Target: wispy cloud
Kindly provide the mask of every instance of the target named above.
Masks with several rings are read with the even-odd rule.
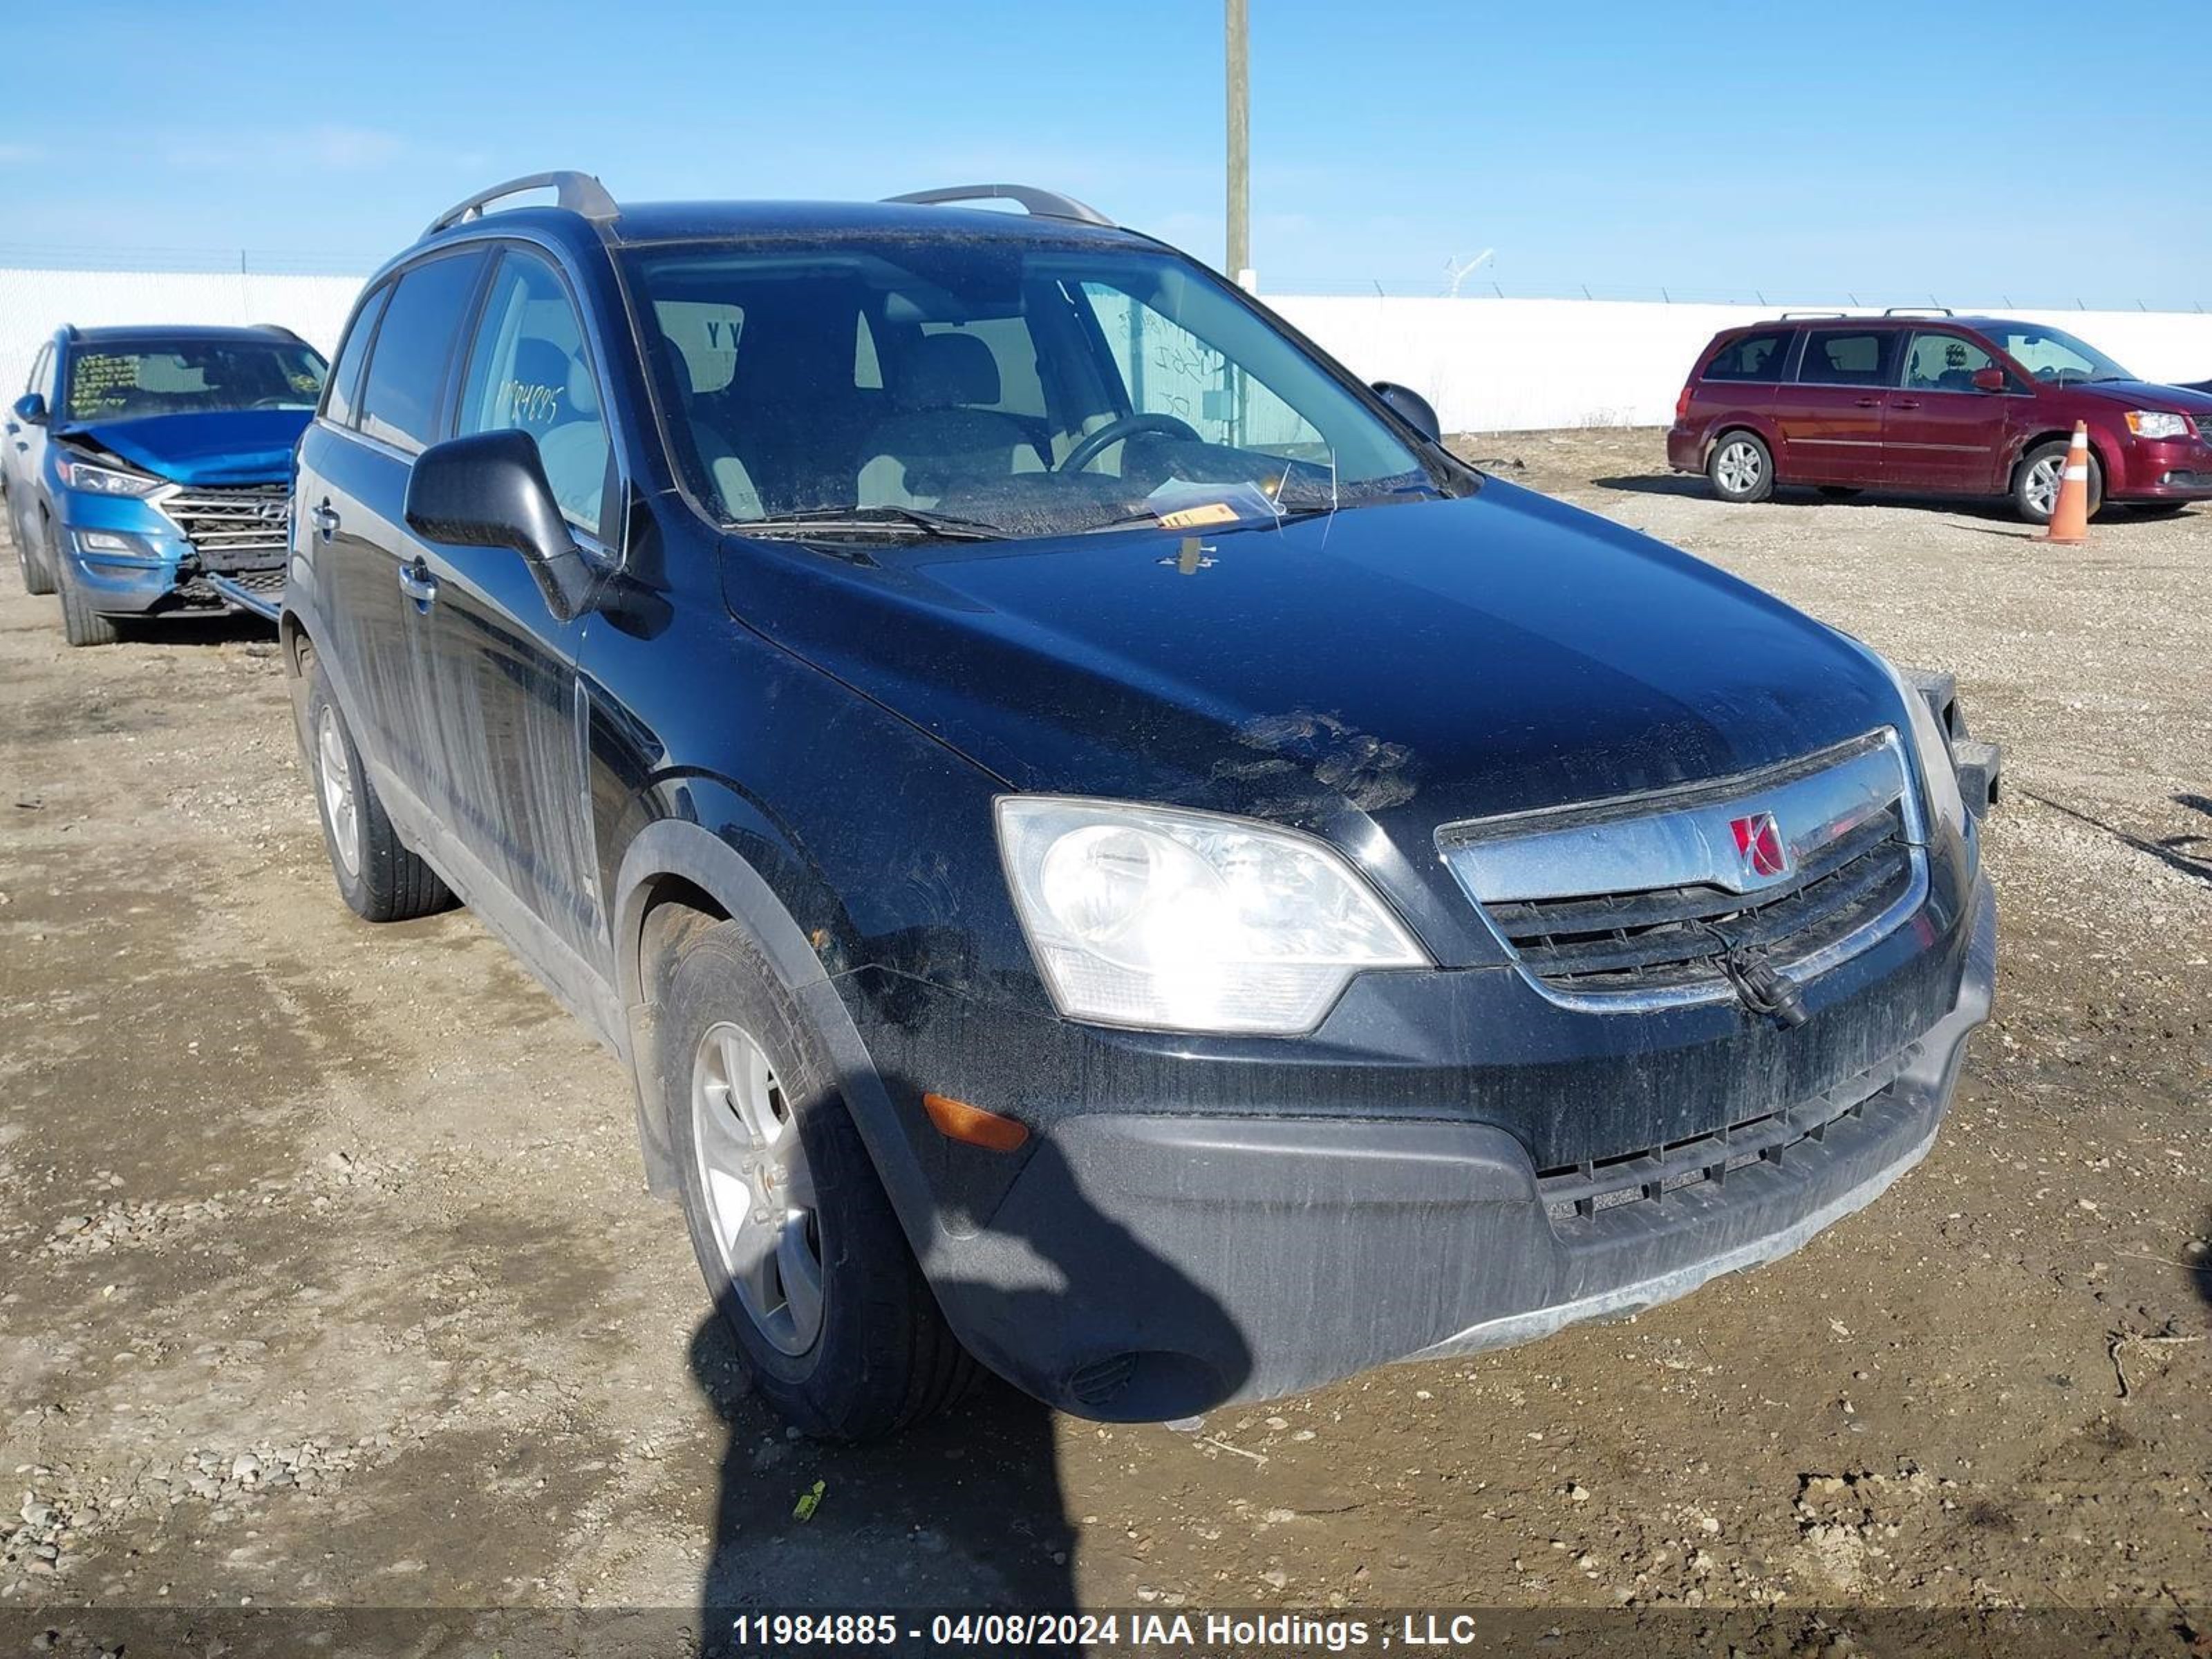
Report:
[[[387,167],[408,155],[409,142],[396,133],[377,129],[326,124],[296,131],[240,131],[206,135],[169,144],[162,154],[169,165],[184,169],[223,172],[246,167],[264,174],[274,169],[289,177],[330,172],[364,172]]]
[[[324,166],[342,169],[360,169],[385,166],[405,153],[406,142],[395,133],[375,129],[327,125],[312,129],[306,136],[305,149],[310,158]]]
[[[33,162],[40,159],[44,154],[43,149],[38,145],[14,143],[0,143],[0,165],[19,164]]]

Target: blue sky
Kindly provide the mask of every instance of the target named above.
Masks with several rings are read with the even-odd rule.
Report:
[[[2148,16],[2124,28],[1974,1],[1835,7],[1617,0],[1539,5],[1413,0],[1252,0],[1255,258],[1264,289],[1439,291],[1448,260],[1496,251],[1469,285],[1495,281],[1508,292],[1814,300],[2212,306],[2212,216],[2204,183],[2203,57]],[[1221,10],[1215,0],[935,0],[931,3],[568,3],[173,4],[12,8],[0,73],[0,249],[238,249],[363,268],[405,243],[435,210],[486,182],[552,165],[599,171],[618,197],[860,196],[993,177],[1054,185],[1218,262],[1223,244]]]

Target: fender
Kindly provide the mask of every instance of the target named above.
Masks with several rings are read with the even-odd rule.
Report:
[[[648,1081],[659,1073],[656,1011],[648,1000],[641,952],[647,916],[658,884],[674,877],[708,894],[746,933],[798,1000],[829,1055],[836,1082],[916,1255],[927,1266],[937,1225],[935,1201],[899,1127],[894,1106],[834,979],[800,926],[763,875],[738,851],[702,824],[664,817],[644,828],[625,851],[615,885],[614,935],[620,991],[629,1023],[640,1140],[651,1190],[665,1197],[676,1192],[678,1177],[671,1140]]]

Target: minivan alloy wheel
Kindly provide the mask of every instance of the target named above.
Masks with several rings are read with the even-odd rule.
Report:
[[[2064,457],[2055,455],[2044,458],[2031,465],[2023,485],[2023,495],[2033,509],[2046,519],[2054,514],[2063,472]]]
[[[361,866],[358,804],[351,765],[334,708],[326,704],[320,712],[316,737],[317,774],[334,848],[347,874],[359,876]]]
[[[792,1104],[758,1040],[734,1024],[722,1021],[708,1028],[696,1052],[691,1092],[695,1155],[709,1231],[732,1291],[760,1334],[782,1353],[806,1352],[821,1332],[823,1318],[823,1265],[816,1189]]]
[[[1765,471],[1763,459],[1756,447],[1743,440],[1735,440],[1724,445],[1714,463],[1716,477],[1723,488],[1735,494],[1747,494],[1757,487]]]

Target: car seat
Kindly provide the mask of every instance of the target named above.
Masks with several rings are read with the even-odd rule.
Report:
[[[981,406],[994,404],[1001,397],[998,365],[985,341],[973,336],[950,331],[921,336],[914,343],[892,393],[898,412],[878,425],[863,452],[856,497],[860,506],[935,507],[951,489],[1048,470],[1035,439],[1016,416]]]

